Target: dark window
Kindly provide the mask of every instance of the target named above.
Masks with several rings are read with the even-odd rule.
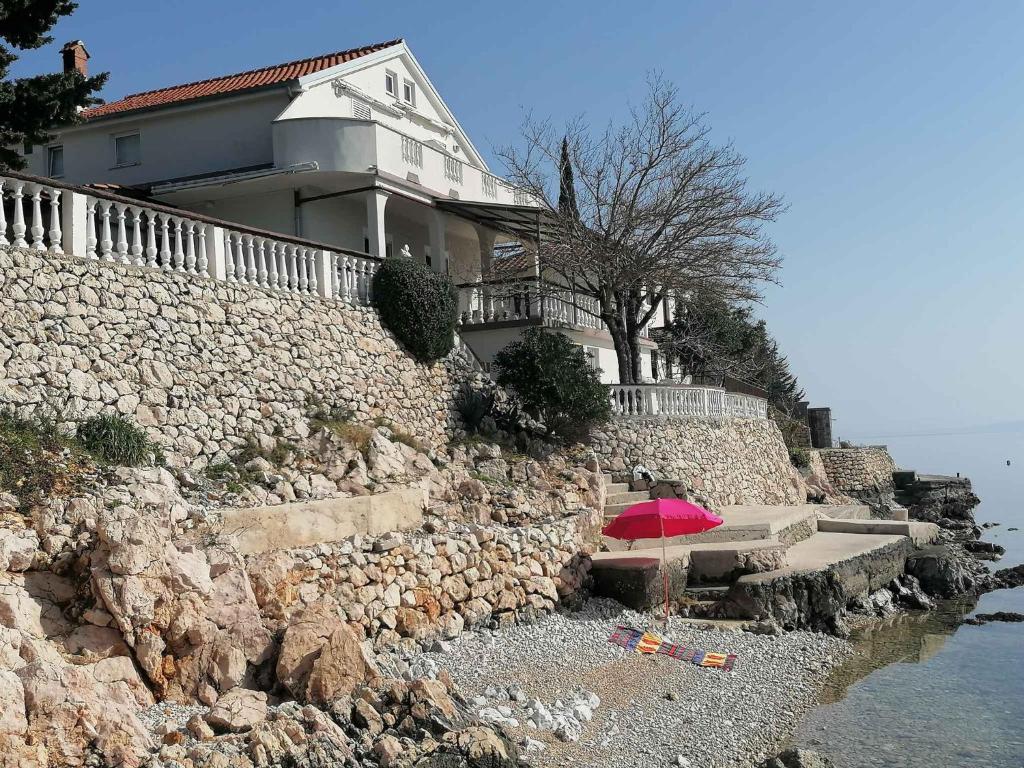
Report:
[[[651,360],[652,378],[656,381],[660,380],[659,369],[659,355],[657,351],[651,351]]]

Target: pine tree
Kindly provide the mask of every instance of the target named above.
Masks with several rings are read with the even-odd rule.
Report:
[[[56,126],[78,122],[78,109],[98,102],[93,96],[106,82],[107,74],[85,77],[77,72],[63,72],[9,80],[10,66],[18,59],[11,49],[32,50],[51,42],[53,38],[48,33],[60,18],[71,14],[78,5],[71,0],[0,0],[0,168],[19,169],[24,168],[24,161],[14,147],[42,144],[49,140],[49,130]]]

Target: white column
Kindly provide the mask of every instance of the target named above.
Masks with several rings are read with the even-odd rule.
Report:
[[[88,254],[88,201],[86,196],[69,190],[64,190],[61,194],[61,204],[63,247],[65,253],[84,259]]]
[[[447,272],[447,265],[448,255],[446,245],[446,214],[436,209],[431,209],[428,222],[430,245],[432,260],[432,267],[434,271]]]
[[[367,230],[369,242],[369,253],[382,258],[386,255],[385,210],[390,194],[383,190],[374,189],[367,193],[366,203],[367,215]]]
[[[227,257],[226,253],[223,228],[207,224],[206,245],[206,251],[208,263],[207,270],[210,277],[216,280],[227,280],[226,261]]]
[[[335,298],[335,289],[332,268],[332,264],[334,257],[333,252],[327,250],[319,249],[313,252],[313,265],[316,278],[317,287],[316,291],[317,295],[327,298]]]

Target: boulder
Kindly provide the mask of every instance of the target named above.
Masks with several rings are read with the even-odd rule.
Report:
[[[315,661],[309,676],[306,698],[313,704],[328,705],[340,697],[350,695],[356,686],[370,683],[377,679],[380,675],[374,662],[367,653],[355,633],[347,624],[343,624],[330,635],[319,656]]]
[[[814,751],[802,749],[789,749],[762,764],[760,768],[834,768],[834,763],[824,756]]]
[[[309,676],[326,643],[333,633],[345,625],[332,603],[321,602],[313,605],[296,615],[286,630],[283,638],[276,668],[277,679],[296,699],[304,700]]]
[[[927,594],[937,597],[949,598],[975,591],[978,584],[977,575],[966,559],[948,546],[938,545],[923,548],[913,553],[907,558],[906,573],[915,577]]]
[[[256,725],[267,719],[267,697],[265,693],[241,688],[235,688],[221,696],[204,718],[214,731],[239,733],[251,730]]]

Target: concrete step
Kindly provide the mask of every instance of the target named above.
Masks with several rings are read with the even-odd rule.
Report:
[[[617,494],[629,492],[631,486],[627,483],[619,483],[611,482],[606,480],[606,491],[609,496]]]
[[[651,500],[648,492],[639,492],[620,492],[608,495],[606,503],[606,510],[609,506],[616,507],[623,505],[630,506],[641,502]]]
[[[604,511],[605,520],[609,520],[613,519],[637,502],[631,501],[632,502],[613,504],[606,504]]]
[[[853,519],[870,520],[872,516],[870,507],[866,505],[856,504],[847,504],[843,505],[820,505],[818,509],[822,515],[831,518],[852,520]]]
[[[874,534],[889,535],[909,536],[915,545],[920,546],[931,543],[938,537],[938,526],[932,523],[900,521],[895,520],[849,519],[822,518],[818,520],[818,531],[825,533],[842,533],[868,535]]]

